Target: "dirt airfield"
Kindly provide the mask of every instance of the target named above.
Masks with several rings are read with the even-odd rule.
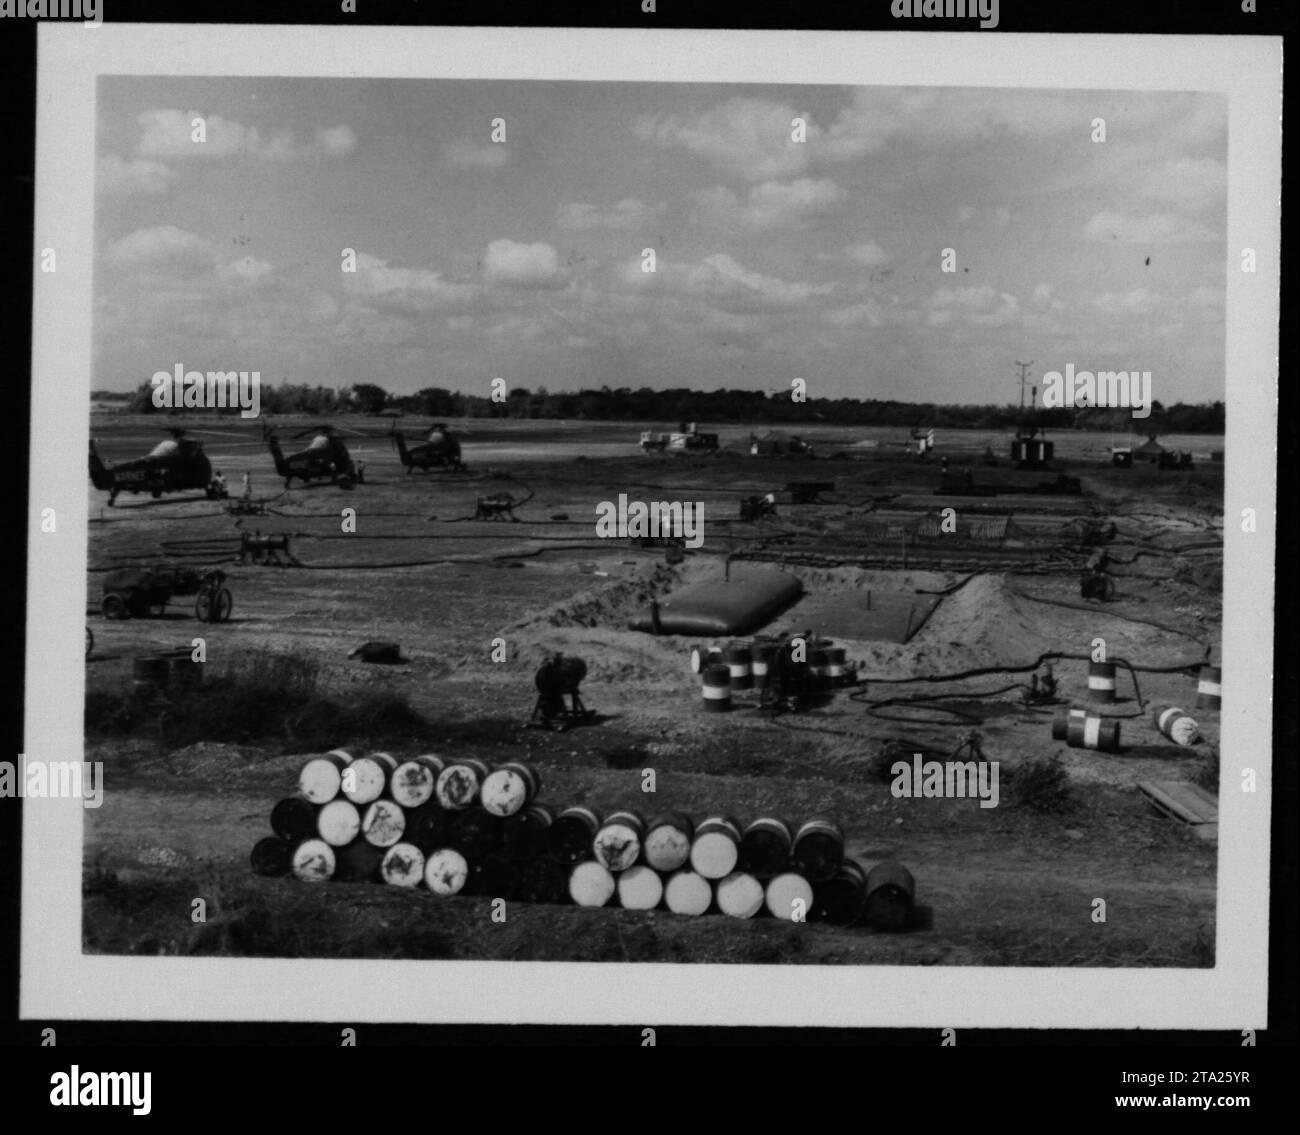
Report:
[[[264,514],[236,516],[194,491],[160,498],[90,492],[87,690],[128,691],[135,657],[206,640],[207,666],[217,673],[258,649],[289,652],[316,663],[321,690],[342,701],[378,691],[403,697],[427,724],[392,752],[535,762],[548,804],[759,817],[835,815],[859,861],[901,860],[915,876],[918,926],[903,934],[778,921],[513,903],[505,924],[492,922],[489,896],[441,899],[382,886],[307,883],[253,876],[247,861],[277,799],[292,794],[304,755],[285,736],[172,744],[165,724],[124,735],[89,734],[85,759],[105,762],[105,803],[86,812],[84,944],[93,953],[713,962],[1193,967],[1214,965],[1216,844],[1156,812],[1136,787],[1140,781],[1206,779],[1217,743],[1218,713],[1195,711],[1195,665],[1220,652],[1223,465],[1207,460],[1222,438],[1160,439],[1199,455],[1191,471],[1111,467],[1107,435],[1059,433],[1053,473],[1021,474],[1008,467],[1006,434],[941,430],[927,459],[904,451],[907,430],[789,429],[815,445],[816,458],[755,457],[727,446],[767,427],[719,426],[720,453],[640,453],[638,423],[459,422],[467,472],[404,472],[375,419],[345,420],[373,437],[346,439],[366,478],[351,492],[321,483],[284,490],[254,424],[101,416],[90,430],[108,461],[143,455],[159,438],[160,423],[227,432],[203,441],[235,496],[247,471]],[[780,566],[803,580],[805,596],[763,630],[812,630],[847,648],[859,684],[806,713],[767,719],[740,693],[730,714],[704,714],[688,652],[699,640],[630,631],[627,620],[678,586],[723,575],[727,560]],[[1122,752],[1076,750],[1050,738],[1054,707],[1023,704],[1031,665],[1045,653],[1088,655],[1095,639],[1138,668],[1139,692],[1121,667],[1118,702],[1103,712],[1122,718]],[[108,621],[98,612],[104,573],[114,566],[159,563],[226,570],[235,605],[229,623],[200,625],[183,597],[161,618]],[[878,772],[883,753],[946,760],[973,728],[1003,777],[997,808],[972,799],[898,799]],[[663,548],[595,538],[597,505],[628,498],[704,502],[704,546],[671,565]],[[559,649],[588,663],[581,696],[597,717],[562,733],[527,729],[538,664]],[[1113,525],[1114,601],[1081,600],[1078,581],[1089,524]],[[1055,812],[1016,795],[1017,768],[1055,753],[1068,774],[1068,800]],[[238,563],[241,531],[288,534],[299,567]],[[1149,710],[1174,704],[1198,717],[1206,741],[1185,749],[1159,735]],[[936,495],[941,457],[1012,493],[980,497]],[[477,497],[505,491],[515,497],[518,520],[472,520]],[[402,665],[372,666],[346,656],[371,639],[401,644]],[[1086,661],[1056,663],[1062,701],[1086,699]],[[946,506],[956,509],[958,533],[910,541],[907,535]],[[806,479],[835,483],[817,504],[792,504],[783,486]],[[741,498],[777,492],[775,517],[739,522]],[[1084,482],[1081,497],[1032,491],[1060,470]],[[190,923],[192,896],[210,895],[207,923]],[[333,744],[369,746],[378,738],[352,735]],[[641,792],[646,768],[655,770],[655,794]],[[1106,922],[1093,921],[1094,899],[1106,900]]]

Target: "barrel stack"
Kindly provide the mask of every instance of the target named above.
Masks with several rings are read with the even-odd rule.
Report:
[[[733,640],[721,648],[710,645],[692,647],[689,657],[690,670],[701,680],[701,710],[715,713],[728,712],[737,707],[736,695],[762,694],[767,685],[780,642],[760,636],[752,640]],[[833,694],[837,689],[856,686],[859,680],[857,665],[848,659],[846,647],[837,646],[829,639],[811,637],[806,643],[809,682],[813,691],[822,695]]]
[[[759,816],[747,824],[720,813],[696,821],[680,811],[646,817],[630,809],[604,815],[583,804],[559,809],[539,801],[542,779],[533,765],[515,760],[492,767],[476,759],[450,760],[429,753],[403,760],[386,753],[357,754],[340,749],[307,760],[300,771],[297,794],[278,800],[269,814],[273,834],[257,840],[249,856],[254,873],[271,877],[291,876],[305,882],[375,882],[446,898],[464,893],[520,901],[666,911],[692,917],[714,912],[741,919],[762,917],[899,931],[910,927],[914,886],[906,868],[891,862],[868,871],[845,855],[843,830],[833,818],[818,815],[795,825],[777,816]]]

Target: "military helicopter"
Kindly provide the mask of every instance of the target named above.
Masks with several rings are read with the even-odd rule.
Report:
[[[427,431],[423,443],[408,448],[404,435],[396,428],[398,423],[394,420],[391,437],[400,459],[408,474],[415,468],[425,471],[434,468],[448,468],[453,471],[461,471],[465,468],[461,460],[461,450],[459,442],[443,423],[436,423]]]
[[[208,499],[217,499],[221,490],[214,484],[211,462],[204,452],[202,443],[187,436],[187,431],[176,426],[166,431],[172,435],[170,440],[161,441],[147,456],[110,465],[99,456],[93,438],[89,444],[89,472],[94,488],[110,493],[108,504],[112,507],[119,492],[126,491],[135,494],[148,491],[155,500],[165,492],[180,492],[193,489],[203,489]]]
[[[285,478],[285,488],[289,488],[295,478],[307,483],[315,479],[331,480],[342,488],[348,489],[364,481],[363,470],[352,458],[341,436],[342,428],[327,424],[310,427],[291,436],[298,438],[313,434],[312,440],[306,449],[287,456],[283,453],[274,430],[264,425],[264,433],[278,474]]]

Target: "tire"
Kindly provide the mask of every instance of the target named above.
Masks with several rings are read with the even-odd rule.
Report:
[[[106,618],[113,620],[122,620],[130,618],[130,612],[125,597],[115,591],[104,596],[101,605],[101,609]]]
[[[94,648],[94,638],[93,633],[88,625],[86,628],[86,651],[85,655],[88,660]]]
[[[213,622],[213,596],[211,591],[206,588],[201,590],[196,597],[195,608],[196,619],[201,622]]]
[[[224,622],[229,620],[233,606],[233,598],[229,588],[221,588],[216,595],[213,622]]]

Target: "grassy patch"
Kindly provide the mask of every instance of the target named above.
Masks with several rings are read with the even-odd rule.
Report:
[[[1008,774],[1011,801],[1015,807],[1050,815],[1063,815],[1074,811],[1078,805],[1077,798],[1064,765],[1056,755],[1033,757]]]
[[[86,734],[92,738],[141,735],[147,732],[177,747],[200,741],[240,743],[281,743],[285,752],[311,751],[346,744],[376,747],[418,738],[429,727],[402,694],[369,690],[351,693],[344,699],[321,691],[318,663],[299,654],[266,650],[244,652],[225,669],[205,672],[205,681],[183,689],[170,689],[166,706],[153,705],[147,695],[104,688],[87,690],[85,713]]]

